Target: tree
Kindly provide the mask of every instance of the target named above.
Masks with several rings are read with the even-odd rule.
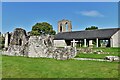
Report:
[[[41,22],[43,23],[36,23],[32,28],[31,35],[35,35],[38,36],[36,35],[46,34],[55,35],[56,33],[53,29],[52,25],[50,25],[50,24],[46,22]]]
[[[94,26],[92,26],[85,29],[86,30],[94,30],[99,28],[95,26]]]

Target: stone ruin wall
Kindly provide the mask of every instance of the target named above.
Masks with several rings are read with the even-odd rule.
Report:
[[[75,57],[76,50],[74,49],[76,48],[70,47],[62,48],[58,48],[54,46],[54,41],[53,43],[54,36],[49,35],[33,36],[28,36],[25,30],[20,28],[16,28],[13,33],[12,33],[10,37],[10,42],[9,40],[9,36],[6,36],[5,40],[6,39],[7,39],[5,43],[6,47],[6,51],[3,52],[4,55],[17,56],[35,57],[41,57],[54,58],[62,60],[67,59],[69,59]]]

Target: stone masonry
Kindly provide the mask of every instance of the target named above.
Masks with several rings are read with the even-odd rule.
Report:
[[[58,32],[61,32],[72,31],[72,26],[71,21],[67,20],[64,20],[64,19],[58,22]],[[67,27],[67,25],[68,25],[68,26]]]
[[[28,36],[25,30],[20,28],[16,28],[12,34],[11,33],[10,39],[10,43],[9,41],[8,43],[9,40],[6,40],[7,38],[8,39],[9,37],[5,38],[5,39],[6,41],[6,47],[8,47],[6,51],[5,50],[3,54],[5,55],[16,56],[36,57],[40,57],[53,58],[61,60],[69,59],[75,57],[76,53],[75,55],[76,51],[75,48],[71,47],[62,48],[58,48],[54,46],[54,41],[53,43],[54,36],[50,35],[33,36]]]

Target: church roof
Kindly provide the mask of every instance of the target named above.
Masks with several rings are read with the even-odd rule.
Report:
[[[65,40],[78,39],[96,39],[97,38],[102,39],[106,39],[111,38],[111,36],[115,34],[119,29],[120,31],[120,28],[111,28],[107,29],[103,29],[91,30],[89,30],[78,31],[66,32],[61,32],[55,35],[54,40]]]

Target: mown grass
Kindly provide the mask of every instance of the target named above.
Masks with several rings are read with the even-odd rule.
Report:
[[[100,47],[98,48],[92,48],[95,50],[101,50],[105,52],[115,53],[120,51],[120,48],[116,47],[112,48],[114,47],[104,47],[106,48],[102,47],[104,48]]]
[[[93,48],[93,50],[102,50],[102,51],[110,54],[100,54],[88,53],[84,54],[86,53],[78,53],[76,57],[77,58],[98,58],[102,59],[106,57],[104,56],[120,56],[119,52],[120,54],[120,48]]]
[[[76,58],[91,58],[100,59],[104,59],[106,55],[107,56],[118,56],[118,54],[87,54],[81,53],[77,55]]]
[[[32,58],[20,57],[2,56],[2,77],[5,78],[117,78],[118,76],[118,62],[106,62],[90,61],[84,61],[72,60],[68,60],[62,61],[53,59],[41,58]]]
[[[2,51],[0,51],[0,78],[2,78],[2,54],[1,56]]]

